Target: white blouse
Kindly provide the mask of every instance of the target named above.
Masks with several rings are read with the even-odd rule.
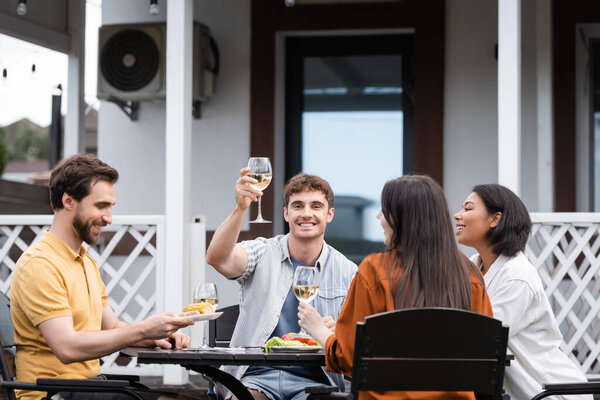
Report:
[[[523,253],[519,252],[512,257],[500,255],[484,276],[486,286],[495,317],[509,327],[508,351],[515,357],[505,371],[505,391],[512,399],[525,400],[542,391],[542,383],[563,383],[587,381],[583,372],[559,348],[563,339],[540,278],[536,270]],[[554,396],[549,399],[592,399],[591,395],[581,395],[579,396]],[[471,260],[481,266],[480,256],[474,255]]]

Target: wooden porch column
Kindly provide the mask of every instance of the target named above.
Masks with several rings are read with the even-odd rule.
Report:
[[[165,285],[167,295],[164,303],[167,311],[178,312],[190,299],[189,293],[190,243],[190,195],[192,104],[192,60],[193,0],[167,1],[167,30],[166,79],[167,83],[166,102],[166,188],[165,216],[166,224],[166,258],[167,270],[165,276]],[[164,384],[187,384],[188,376],[186,371],[178,366],[165,367],[164,376]]]
[[[520,191],[521,125],[521,0],[498,0],[498,7],[498,139],[498,182],[514,191],[518,195]]]
[[[85,51],[85,27],[86,5],[85,0],[70,0],[68,3],[68,13],[69,33],[71,37],[71,49],[68,55],[67,110],[65,118],[64,141],[63,154],[64,158],[68,157],[72,155],[85,152],[85,119],[84,115],[85,105],[84,101]]]

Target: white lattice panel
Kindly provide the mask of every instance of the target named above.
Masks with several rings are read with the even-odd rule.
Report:
[[[110,305],[119,319],[131,323],[142,320],[154,313],[163,311],[163,297],[164,289],[162,285],[164,273],[164,218],[160,216],[114,216],[112,225],[103,228],[103,237],[96,246],[88,249],[89,253],[97,263],[107,290]],[[0,290],[10,295],[10,283],[16,262],[20,256],[50,225],[52,216],[0,216]],[[136,360],[117,360],[118,352],[102,358],[102,371],[108,373],[123,373],[141,375],[162,375],[163,366],[137,365]]]
[[[526,255],[538,270],[551,303],[558,323],[564,338],[562,349],[589,375],[600,375],[600,365],[597,361],[600,349],[600,214],[582,213],[562,213],[542,214],[532,213],[533,223],[532,234],[527,246]]]

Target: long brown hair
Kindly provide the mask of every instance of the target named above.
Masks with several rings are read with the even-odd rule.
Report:
[[[382,214],[393,231],[388,252],[388,270],[396,309],[426,307],[448,307],[460,309],[471,310],[471,296],[470,273],[476,270],[474,265],[458,250],[454,236],[453,228],[447,203],[441,187],[429,176],[414,175],[402,177],[386,182],[381,195]],[[398,267],[403,270],[400,278],[391,279],[398,274]]]

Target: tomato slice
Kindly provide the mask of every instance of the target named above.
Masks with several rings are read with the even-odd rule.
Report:
[[[297,339],[293,337],[291,333],[290,333],[283,335],[282,340],[287,341],[297,340]]]
[[[284,335],[283,334],[282,340],[287,341],[296,341],[304,343],[308,345],[317,345],[317,341],[313,338],[308,337],[308,338],[299,337],[295,336],[297,334],[293,333],[288,333]]]

